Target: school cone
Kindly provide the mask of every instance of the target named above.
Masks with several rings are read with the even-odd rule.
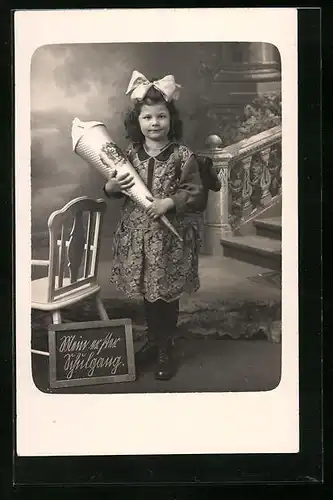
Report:
[[[114,176],[115,171],[121,170],[121,172],[128,173],[133,176],[134,184],[131,188],[122,191],[142,208],[146,210],[151,206],[152,202],[147,199],[147,196],[152,198],[152,195],[137,172],[121,150],[114,142],[111,138],[106,127],[103,123],[94,121],[87,122],[83,122],[76,117],[72,123],[72,133],[73,151],[88,163],[93,166],[107,179]],[[181,237],[165,215],[159,217],[159,221],[177,237],[182,242]],[[115,167],[113,169],[102,162],[100,158],[100,154],[103,150]]]

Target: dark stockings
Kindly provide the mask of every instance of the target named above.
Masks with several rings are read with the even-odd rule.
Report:
[[[158,300],[154,302],[149,302],[145,300],[145,307],[148,330],[148,341],[157,345],[157,366],[155,374],[155,378],[162,380],[169,380],[172,376],[172,338],[175,332],[177,324],[179,312],[179,299],[168,303],[162,300]]]
[[[178,320],[179,310],[179,299],[171,302],[166,302],[162,300],[158,300],[154,302],[148,302],[145,298],[144,302],[148,331],[148,336],[149,340],[158,342],[172,337],[175,332]]]

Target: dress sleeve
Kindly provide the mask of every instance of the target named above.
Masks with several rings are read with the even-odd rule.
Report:
[[[187,160],[183,166],[180,178],[179,186],[175,194],[170,196],[175,205],[175,211],[178,212],[194,211],[200,209],[204,201],[204,192],[201,180],[198,163],[193,153]]]
[[[217,192],[221,189],[221,183],[219,179],[215,169],[214,169],[212,160],[210,158],[206,157],[202,159],[203,170],[201,171],[203,184],[207,187],[207,189]]]

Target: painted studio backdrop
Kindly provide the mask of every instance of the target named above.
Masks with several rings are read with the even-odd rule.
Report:
[[[84,120],[97,120],[105,123],[115,141],[123,148],[126,144],[123,117],[130,101],[125,92],[133,69],[137,69],[150,79],[172,73],[183,88],[178,104],[184,124],[184,142],[195,151],[202,149],[209,134],[219,134],[224,143],[233,142],[230,130],[238,130],[228,126],[260,92],[280,90],[280,70],[279,53],[273,45],[262,43],[131,43],[127,44],[79,44],[42,46],[34,53],[31,64],[31,172],[32,238],[37,240],[47,234],[47,219],[51,212],[77,196],[87,195],[96,198],[102,195],[103,178],[72,152],[71,139],[71,123],[74,116]],[[119,213],[119,202],[110,200],[103,231],[105,236],[112,236]]]

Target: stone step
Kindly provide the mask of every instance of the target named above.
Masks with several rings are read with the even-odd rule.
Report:
[[[249,235],[247,236],[235,236],[225,237],[221,239],[221,244],[223,248],[223,253],[225,257],[229,257],[238,260],[269,269],[276,270],[281,270],[281,241],[276,239],[255,235]]]
[[[277,240],[281,240],[282,230],[282,217],[272,217],[268,218],[258,219],[253,221],[256,231],[256,235],[259,236],[270,238]]]
[[[282,206],[281,195],[277,195],[270,200],[269,204],[262,206],[251,213],[245,220],[241,221],[241,224],[239,228],[239,234],[243,236],[256,234],[256,228],[254,224],[254,221],[258,220],[275,218],[282,217]]]

